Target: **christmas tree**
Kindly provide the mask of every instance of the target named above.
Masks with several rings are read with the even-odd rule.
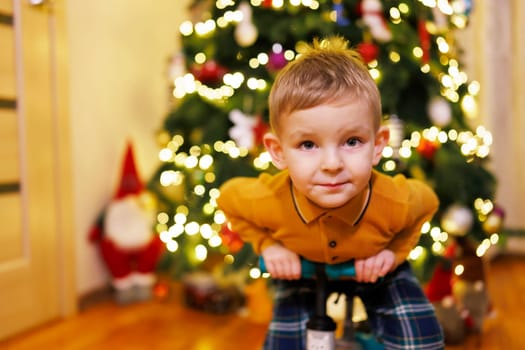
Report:
[[[264,171],[274,172],[268,155],[262,147],[261,138],[268,129],[267,98],[274,78],[281,68],[296,57],[300,44],[332,35],[342,35],[358,50],[379,87],[382,97],[384,121],[391,131],[391,140],[377,169],[388,174],[400,173],[425,181],[433,187],[440,199],[440,209],[432,221],[423,226],[420,242],[408,256],[422,282],[429,280],[453,236],[466,238],[473,243],[477,255],[481,256],[498,240],[502,225],[503,212],[493,201],[496,181],[486,167],[491,141],[491,133],[476,123],[476,96],[480,87],[475,81],[470,81],[461,66],[461,53],[455,41],[455,32],[467,26],[472,3],[466,0],[241,0],[195,0],[189,11],[191,18],[180,25],[182,49],[172,57],[169,69],[173,95],[173,107],[166,118],[159,136],[161,164],[149,183],[149,188],[157,194],[161,210],[158,215],[157,230],[169,250],[160,268],[176,277],[193,270],[220,267],[224,272],[256,266],[256,258],[248,245],[242,243],[235,232],[231,231],[222,212],[215,206],[220,184],[233,176],[255,176]],[[250,269],[251,278],[258,278],[258,269]]]

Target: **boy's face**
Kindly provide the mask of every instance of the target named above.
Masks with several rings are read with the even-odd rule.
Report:
[[[322,105],[305,110],[295,111],[281,119],[278,134],[267,134],[264,139],[266,148],[270,153],[274,163],[280,170],[287,168],[295,188],[313,202],[322,207],[333,208],[342,206],[363,190],[368,184],[373,166],[378,164],[384,147],[388,141],[389,134],[387,127],[374,128],[374,117],[369,107],[365,103],[346,102],[345,103]]]

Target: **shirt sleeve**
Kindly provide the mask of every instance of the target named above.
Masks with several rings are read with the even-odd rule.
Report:
[[[231,179],[224,183],[220,188],[220,196],[217,201],[220,210],[224,212],[228,221],[229,221],[234,232],[238,233],[243,241],[251,244],[256,254],[260,255],[263,250],[267,247],[277,243],[271,236],[269,231],[263,224],[259,222],[257,213],[260,208],[258,204],[257,197],[253,194],[260,194],[262,187],[256,178],[244,178],[240,177]]]
[[[404,219],[400,218],[402,224],[400,229],[387,248],[395,253],[396,266],[405,261],[411,251],[419,241],[421,233],[421,229],[424,223],[431,220],[438,208],[439,201],[436,195],[432,189],[424,183],[417,180],[409,179],[406,182],[408,189],[407,206],[406,204]]]

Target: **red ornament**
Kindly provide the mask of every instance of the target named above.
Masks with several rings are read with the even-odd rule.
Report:
[[[447,262],[442,262],[437,265],[434,271],[431,279],[425,287],[425,293],[430,302],[434,303],[442,301],[445,298],[452,295],[452,280],[453,274],[451,266],[447,266]]]
[[[422,54],[422,62],[426,64],[430,61],[430,48],[431,46],[430,35],[426,27],[426,25],[425,21],[421,20],[418,23],[418,32],[423,53]]]
[[[457,242],[455,240],[451,240],[451,241],[447,246],[443,254],[443,257],[446,258],[451,261],[455,259],[458,253],[458,249],[459,250]]]
[[[265,134],[269,131],[269,126],[263,119],[260,115],[256,117],[257,121],[253,128],[254,138],[254,144],[255,146],[262,145],[263,143],[263,138]]]
[[[223,77],[227,72],[226,68],[212,60],[208,61],[201,65],[196,65],[192,67],[191,71],[197,80],[203,83],[212,85],[215,84],[219,84],[222,80]]]
[[[363,59],[363,61],[367,64],[376,59],[379,53],[379,49],[378,46],[373,43],[369,42],[363,42],[359,44],[358,43],[357,50]]]
[[[499,206],[495,206],[492,212],[495,215],[503,219],[505,218],[505,212],[503,208]]]
[[[269,55],[269,59],[267,65],[268,70],[273,72],[278,71],[287,65],[288,61],[286,59],[284,55],[284,52],[274,52],[272,51]]]
[[[433,160],[435,154],[439,147],[439,143],[432,141],[423,138],[420,143],[416,150],[420,154],[425,158],[429,160]]]
[[[273,4],[273,0],[263,0],[262,2],[262,6],[265,8],[271,8]]]
[[[232,254],[234,254],[240,250],[244,244],[237,232],[231,230],[229,223],[224,225],[223,224],[220,234],[223,244],[224,245],[229,249]]]

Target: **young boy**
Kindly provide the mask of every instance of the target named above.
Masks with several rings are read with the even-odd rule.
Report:
[[[422,224],[431,218],[438,206],[437,196],[425,184],[402,176],[389,177],[372,169],[378,163],[389,137],[389,129],[381,125],[381,104],[378,89],[356,52],[347,48],[347,42],[338,37],[313,42],[295,61],[288,64],[279,74],[271,90],[269,101],[271,132],[264,136],[264,144],[279,172],[275,175],[263,174],[257,178],[233,178],[222,186],[218,204],[231,223],[234,230],[263,257],[266,268],[276,282],[274,314],[265,342],[265,349],[305,349],[306,323],[314,308],[311,296],[314,281],[301,279],[300,258],[328,264],[355,261],[356,278],[331,282],[329,288],[342,292],[351,291],[361,297],[367,311],[370,325],[376,337],[388,349],[444,349],[442,332],[431,305],[423,293],[406,260],[408,254],[418,241]]]

